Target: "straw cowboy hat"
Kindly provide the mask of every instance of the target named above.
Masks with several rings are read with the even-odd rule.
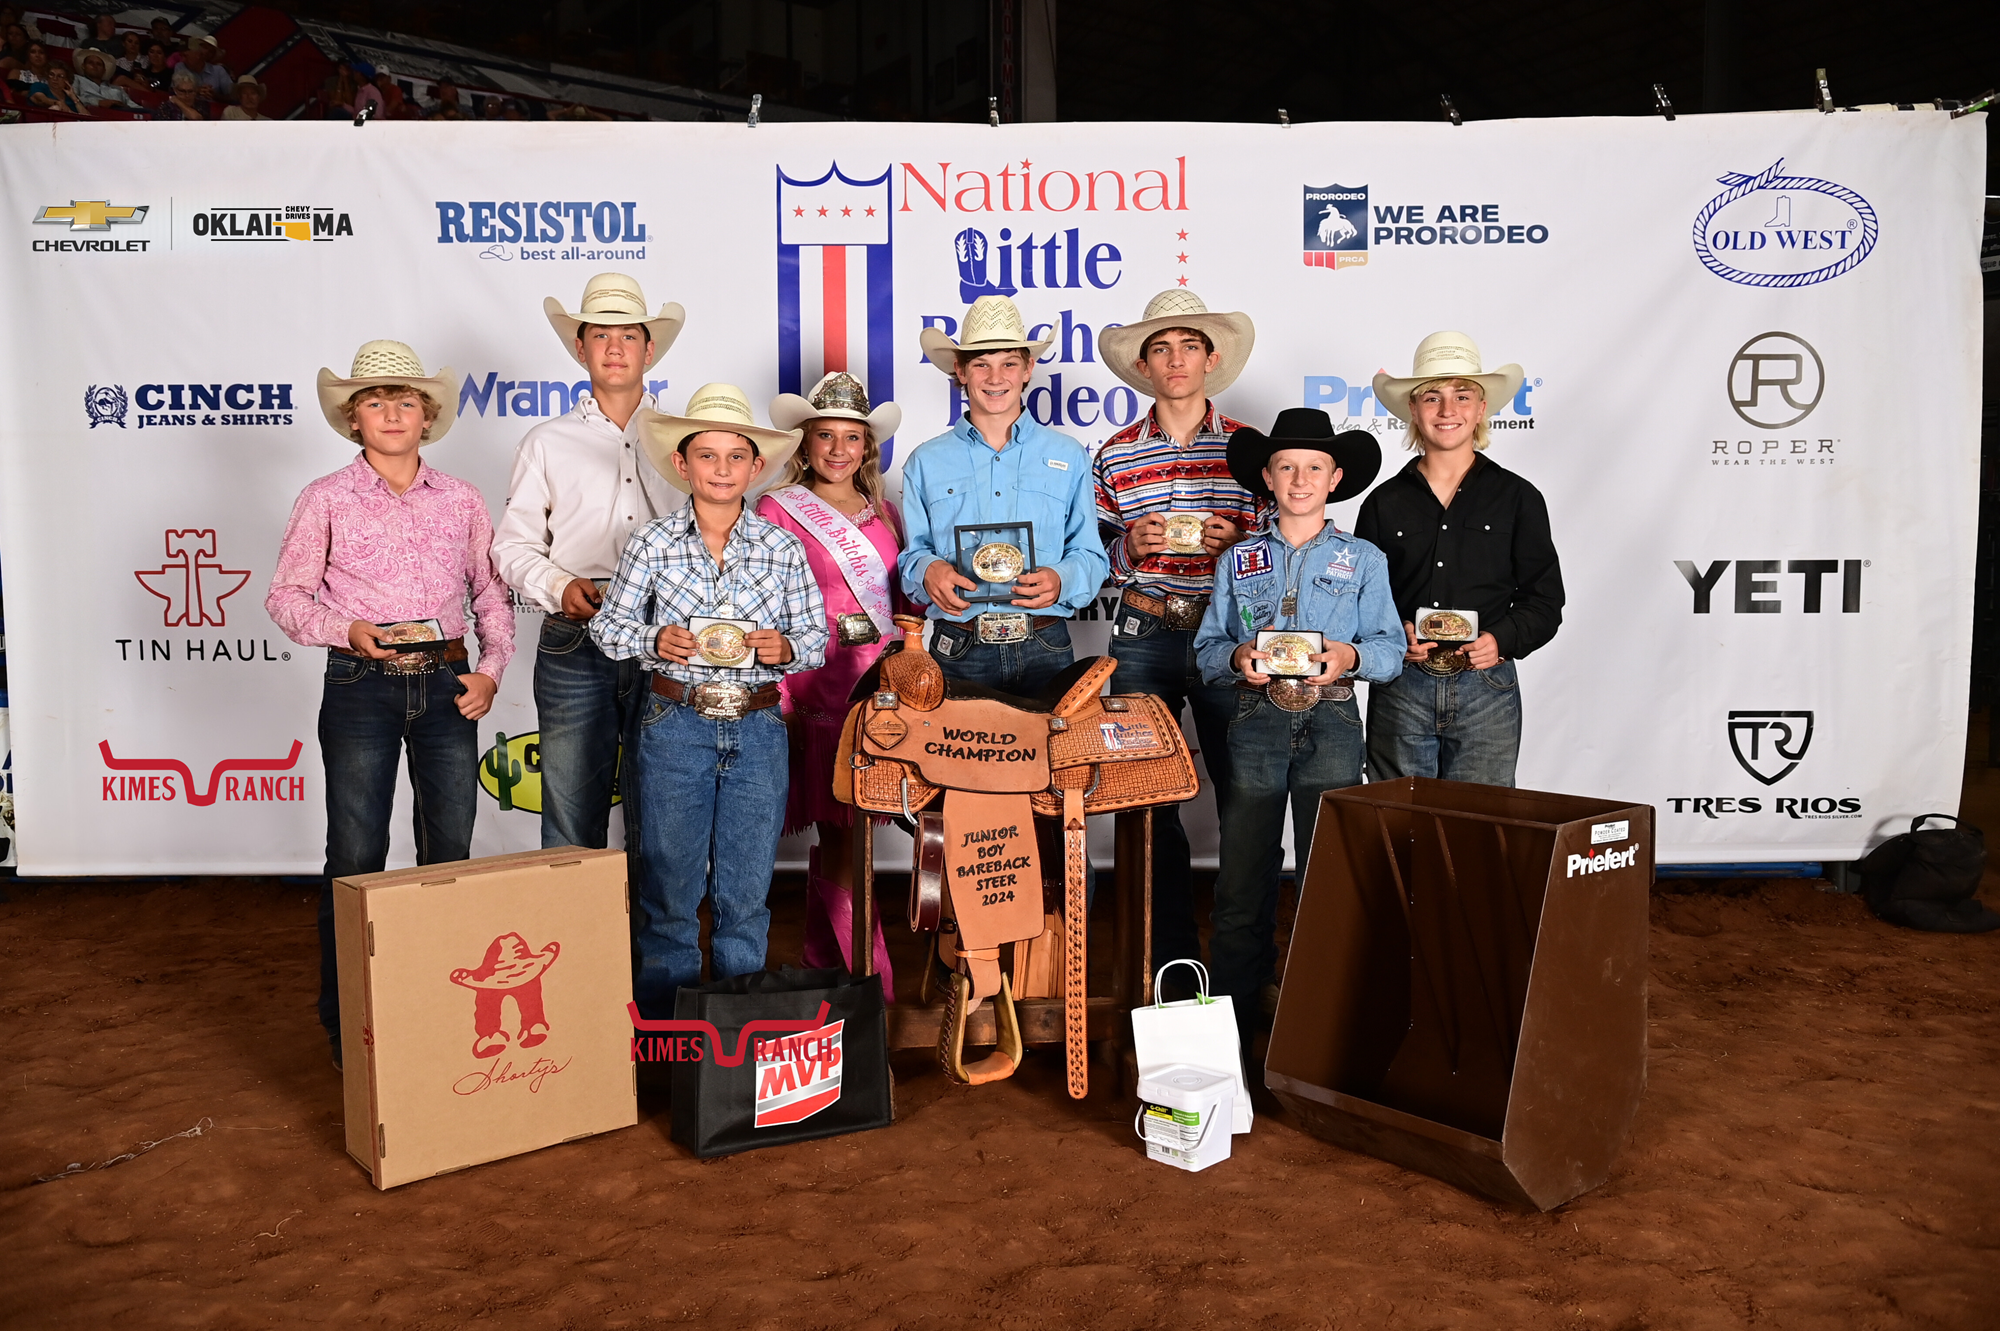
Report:
[[[782,394],[771,401],[769,412],[773,425],[781,429],[798,429],[808,421],[827,418],[860,421],[868,427],[878,443],[892,436],[901,425],[902,411],[894,402],[886,402],[872,409],[864,387],[857,379],[840,370],[826,375],[804,395]]]
[[[355,391],[401,384],[425,392],[440,406],[439,414],[427,429],[423,444],[433,444],[443,437],[455,420],[458,399],[451,382],[452,370],[446,366],[433,376],[427,376],[418,355],[406,344],[392,340],[375,340],[364,343],[356,352],[349,377],[339,378],[330,368],[320,368],[317,379],[318,396],[327,421],[344,440],[354,441],[354,430],[343,408]]]
[[[636,279],[620,273],[600,273],[588,279],[578,312],[567,312],[556,297],[545,298],[544,311],[566,350],[582,364],[576,348],[580,328],[586,324],[613,326],[644,325],[652,341],[652,353],[644,368],[650,369],[665,355],[685,323],[685,310],[677,301],[664,304],[657,315],[649,317],[641,286]]]
[[[1014,303],[1005,296],[980,296],[968,310],[961,329],[963,341],[955,342],[938,329],[926,327],[920,334],[920,346],[932,363],[949,375],[955,373],[958,351],[980,353],[1012,349],[1025,350],[1031,360],[1038,360],[1053,342],[1053,336],[1037,341],[1029,340],[1022,317]]]
[[[1189,289],[1173,288],[1158,293],[1147,304],[1143,318],[1139,323],[1103,330],[1098,337],[1103,361],[1112,372],[1143,396],[1153,396],[1156,387],[1135,369],[1135,363],[1143,359],[1146,344],[1156,333],[1173,328],[1189,328],[1207,334],[1221,360],[1207,376],[1206,392],[1214,395],[1228,388],[1240,374],[1254,345],[1254,326],[1246,313],[1211,313],[1198,295]]]
[[[1410,424],[1410,396],[1420,385],[1440,379],[1459,378],[1479,383],[1484,388],[1487,402],[1495,408],[1513,398],[1525,377],[1521,365],[1510,363],[1490,372],[1483,371],[1480,350],[1470,337],[1460,332],[1447,330],[1431,334],[1420,343],[1414,356],[1412,376],[1405,378],[1390,377],[1385,371],[1375,374],[1373,384],[1376,400],[1395,417]]]
[[[1327,453],[1341,470],[1341,479],[1329,496],[1329,502],[1338,502],[1367,490],[1382,466],[1380,445],[1370,432],[1356,429],[1335,433],[1328,413],[1316,408],[1288,408],[1280,413],[1268,435],[1246,425],[1231,434],[1226,455],[1229,471],[1238,484],[1261,499],[1274,497],[1262,475],[1274,453],[1288,449],[1311,449]]]
[[[767,483],[779,476],[798,445],[803,433],[797,429],[775,429],[756,425],[749,401],[741,389],[731,384],[711,383],[694,391],[683,414],[677,416],[641,411],[642,440],[655,469],[674,487],[689,493],[689,484],[670,461],[682,440],[691,435],[712,430],[737,434],[750,440],[767,465],[760,475]]]

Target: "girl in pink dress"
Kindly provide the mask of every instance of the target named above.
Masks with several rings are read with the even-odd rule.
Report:
[[[844,372],[828,373],[806,396],[783,394],[771,403],[771,418],[779,429],[804,429],[804,438],[780,483],[758,500],[757,514],[799,536],[823,596],[834,636],[822,668],[785,675],[780,682],[792,743],[785,834],[816,826],[817,842],[810,855],[804,961],[809,968],[852,963],[853,810],[831,795],[833,767],[851,690],[878,658],[891,627],[890,616],[907,608],[894,579],[903,536],[900,514],[884,497],[879,444],[900,426],[901,410],[892,402],[871,408],[861,383]],[[875,964],[887,1001],[895,1001],[892,974],[879,916],[874,933]]]

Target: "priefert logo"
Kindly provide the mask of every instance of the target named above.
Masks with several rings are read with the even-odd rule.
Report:
[[[1581,873],[1587,874],[1614,870],[1629,867],[1635,863],[1639,847],[1634,845],[1623,850],[1616,849],[1599,852],[1593,855],[1571,854],[1568,858],[1568,869],[1566,877],[1573,877]]]

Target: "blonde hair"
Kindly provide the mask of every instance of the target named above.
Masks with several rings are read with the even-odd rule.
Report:
[[[362,389],[352,394],[340,408],[348,420],[350,436],[358,445],[361,441],[357,416],[360,405],[370,397],[379,397],[387,399],[416,398],[421,401],[425,422],[423,440],[429,441],[430,429],[441,413],[441,404],[427,392],[407,384],[391,384]]]
[[[855,489],[872,505],[880,509],[883,504],[883,481],[880,470],[880,449],[872,427],[865,422],[843,417],[816,417],[803,422],[801,442],[788,461],[780,484],[810,486],[811,470],[808,445],[813,430],[823,422],[857,426],[862,430],[864,443],[863,459],[854,476]]]
[[[1475,380],[1458,377],[1448,377],[1426,381],[1417,385],[1408,393],[1412,417],[1406,429],[1405,445],[1408,450],[1418,453],[1423,449],[1424,441],[1414,419],[1414,405],[1420,394],[1435,388],[1463,385],[1476,391],[1483,402],[1488,400],[1484,386]],[[1490,431],[1486,419],[1482,418],[1474,430],[1473,443],[1475,450],[1482,451],[1490,445]]]

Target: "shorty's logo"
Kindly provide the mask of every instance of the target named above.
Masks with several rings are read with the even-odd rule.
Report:
[[[252,574],[249,570],[227,570],[217,560],[217,535],[215,529],[168,529],[163,533],[167,563],[156,569],[135,570],[134,576],[146,590],[167,603],[163,609],[163,626],[226,626],[226,614],[222,602],[242,588]]]
[[[1304,187],[1304,240],[1303,261],[1306,266],[1336,269],[1364,265],[1368,262],[1368,186],[1336,186]]]
[[[103,764],[116,775],[102,777],[102,800],[110,802],[171,802],[179,799],[196,806],[213,805],[219,798],[225,802],[302,801],[305,797],[305,777],[234,775],[230,773],[283,773],[294,769],[302,751],[302,743],[294,739],[287,757],[276,759],[223,759],[213,764],[205,790],[197,790],[188,764],[176,758],[118,759],[107,739],[98,745]]]
[[[1728,394],[1731,407],[1742,420],[1755,427],[1771,429],[1785,428],[1805,419],[1817,407],[1825,388],[1824,366],[1814,347],[1794,334],[1773,331],[1761,334],[1745,343],[1731,361],[1728,377]]]
[[[117,226],[136,226],[145,223],[149,210],[149,205],[116,205],[106,200],[73,201],[65,205],[44,205],[32,218],[34,224],[63,226],[72,237],[78,233],[107,233]],[[31,250],[38,253],[146,252],[151,242],[146,239],[38,239],[32,241]]]
[[[542,978],[560,953],[560,943],[552,940],[537,952],[520,934],[509,932],[492,939],[478,968],[453,968],[448,977],[451,983],[473,991],[473,1057],[481,1060],[497,1056],[511,1047],[526,1049],[540,1046],[551,1034],[543,1002]],[[505,1002],[511,997],[515,1015],[511,1030],[505,1019]]]
[[[1833,280],[1857,266],[1873,251],[1879,235],[1879,220],[1869,201],[1847,187],[1814,177],[1781,175],[1782,158],[1758,173],[1731,172],[1717,179],[1727,187],[1698,211],[1692,228],[1694,249],[1702,264],[1720,278],[1752,287],[1791,288]]]
[[[130,402],[139,408],[138,429],[180,426],[272,426],[293,424],[292,383],[228,383],[143,383],[132,393]],[[124,385],[88,385],[82,401],[86,418],[92,428],[106,423],[126,428],[127,400]]]
[[[1745,772],[1764,785],[1774,785],[1795,770],[1806,754],[1812,738],[1814,714],[1811,710],[1793,711],[1731,710],[1727,719],[1728,737],[1732,753]]]
[[[84,397],[84,406],[90,426],[94,430],[98,425],[114,424],[120,428],[126,428],[126,417],[128,409],[128,398],[122,386],[114,385],[101,386],[91,385],[86,390]]]
[[[350,214],[325,205],[289,205],[198,209],[189,218],[192,235],[212,242],[233,243],[256,243],[329,242],[354,235]]]

